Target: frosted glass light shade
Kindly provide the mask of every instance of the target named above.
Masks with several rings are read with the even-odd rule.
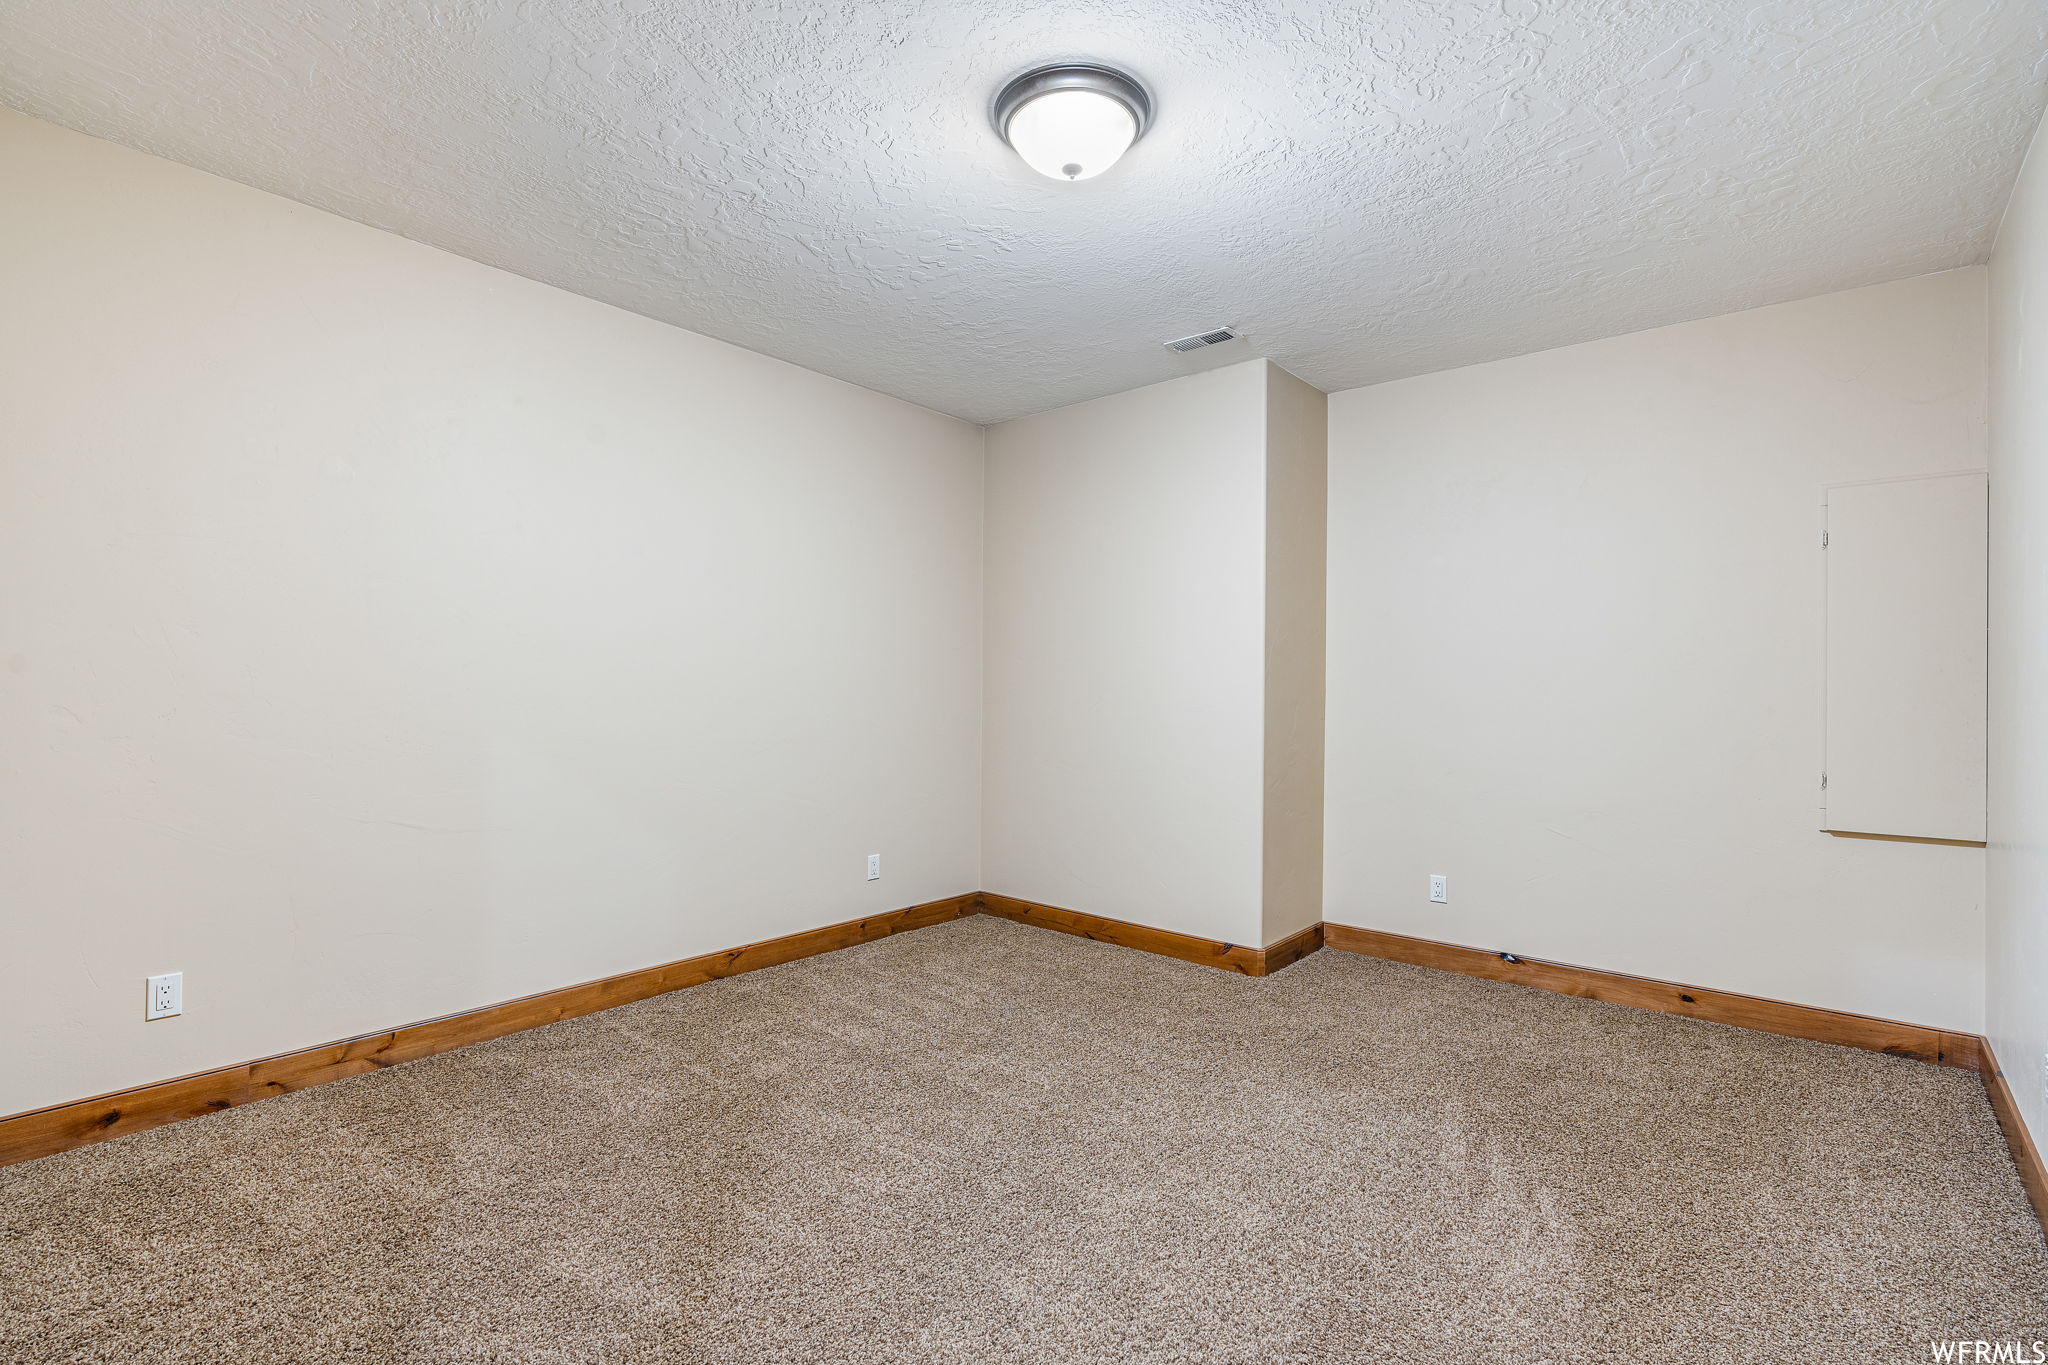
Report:
[[[1135,77],[1113,68],[1087,62],[1066,62],[1035,68],[1007,82],[997,94],[991,111],[993,127],[1030,167],[1051,178],[1071,181],[1091,178],[1110,168],[1147,129],[1153,114],[1152,96]]]
[[[1092,178],[1112,166],[1137,138],[1138,124],[1131,110],[1122,102],[1098,91],[1085,89],[1057,89],[1028,100],[1012,113],[1005,131],[1009,143],[1030,167],[1054,179],[1077,180]]]

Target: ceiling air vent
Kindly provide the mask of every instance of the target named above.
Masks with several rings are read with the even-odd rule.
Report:
[[[1237,339],[1240,334],[1232,328],[1224,327],[1164,342],[1164,346],[1177,352],[1188,352]]]

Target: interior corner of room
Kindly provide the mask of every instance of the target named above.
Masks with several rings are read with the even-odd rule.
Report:
[[[957,403],[849,364],[790,318],[718,339],[514,252],[471,251],[337,193],[236,183],[231,162],[0,109],[0,954],[0,1166],[277,1104],[248,1161],[311,1121],[282,1097],[518,1034],[505,1068],[548,1054],[542,1027],[700,989],[686,1027],[710,1038],[818,1015],[826,1043],[872,1023],[970,1040],[961,1069],[918,1082],[956,1098],[1004,1072],[1015,1021],[1067,1009],[1078,1049],[1091,961],[1152,1025],[1183,1017],[1190,1054],[1220,1036],[1217,1012],[1372,1008],[1375,1028],[1447,1029],[1451,1071],[1474,1066],[1473,1019],[1566,1047],[1695,1019],[1749,1031],[1702,1054],[1787,1059],[1748,1034],[1846,1046],[1856,1067],[1947,1065],[1923,1095],[1896,1071],[1856,1071],[1867,1100],[1809,1081],[1841,1132],[1890,1103],[1903,1124],[1993,1114],[2010,1152],[1996,1208],[2048,1215],[2048,374],[2048,175],[2035,142],[1996,220],[1936,269],[1860,265],[1817,293],[1766,281],[1592,335],[1502,325],[1494,353],[1357,380],[1218,308],[1209,350],[1159,351],[1095,392],[1085,337],[1056,369],[1004,355],[1014,330],[972,331],[981,371],[929,373]],[[1465,1176],[1508,1148],[1515,1095],[1467,1101],[1432,1091],[1384,1121],[1424,1145],[1476,1114]],[[866,1009],[794,963],[915,963],[933,994]],[[862,1081],[836,1080],[831,1131],[925,1157]],[[939,248],[849,229],[843,250],[923,282]],[[1540,1018],[1515,986],[1644,1012]],[[560,1045],[654,1091],[612,1034]],[[1460,1188],[1484,1214],[1540,1224],[1541,1197]],[[901,1339],[875,1360],[1026,1358]],[[1655,1035],[1680,1060],[1629,1097],[1694,1084],[1682,1034]],[[1229,1196],[1171,1187],[1132,1204],[1177,1210]],[[1169,1029],[1147,1063],[1193,1094]],[[1787,1141],[1772,1179],[1839,1158]],[[1364,1113],[1369,1086],[1329,1076],[1334,1111]],[[1327,975],[1338,953],[1376,960],[1370,978]],[[1300,1023],[1304,1050],[1342,1026]]]

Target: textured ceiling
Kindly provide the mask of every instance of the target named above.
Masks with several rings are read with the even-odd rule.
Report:
[[[882,0],[0,0],[0,100],[26,112],[178,160],[501,267],[978,421],[997,420],[1264,353],[1313,384],[1333,390],[1981,260],[2041,104],[2048,7],[2038,0],[1382,0],[1103,0],[1089,5]],[[1096,180],[1060,185],[1026,170],[986,126],[986,102],[1008,74],[1062,56],[1126,65],[1154,88],[1158,123],[1122,163]],[[1249,341],[1181,358],[1158,343],[1223,322],[1243,326]]]

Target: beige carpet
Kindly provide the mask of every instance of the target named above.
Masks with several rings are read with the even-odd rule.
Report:
[[[524,1365],[985,1362],[1727,1362],[1748,1365],[1924,1363],[1932,1337],[2048,1337],[2048,1257],[1973,1074],[1503,986],[1327,951],[1257,981],[981,917],[726,981],[0,1172],[0,1362],[520,1362]]]

